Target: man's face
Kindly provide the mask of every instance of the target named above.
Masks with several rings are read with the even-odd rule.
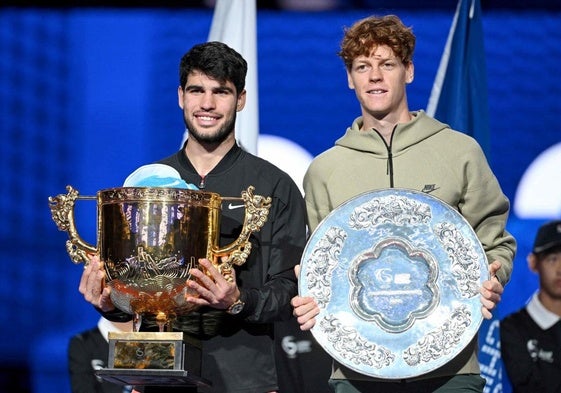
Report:
[[[404,65],[394,54],[391,48],[387,46],[379,46],[368,56],[360,56],[353,60],[351,69],[347,71],[349,88],[354,89],[362,110],[363,116],[372,116],[377,119],[381,120],[385,118],[398,117],[408,110],[405,85],[413,80],[413,64]]]
[[[232,82],[228,81],[223,84],[200,72],[193,72],[188,76],[185,88],[178,87],[178,103],[183,112],[185,124],[189,132],[189,137],[197,140],[202,143],[211,144],[219,144],[232,135],[235,126],[236,112],[242,110],[245,104],[245,90],[237,97],[235,87]]]
[[[540,291],[543,292],[553,299],[561,300],[561,249],[557,249],[540,257],[539,259],[534,255],[535,260],[533,262],[530,266],[530,268],[539,274],[540,286]]]

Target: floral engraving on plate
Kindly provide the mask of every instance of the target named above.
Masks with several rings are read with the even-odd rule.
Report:
[[[332,291],[331,288],[331,279],[332,273],[338,263],[338,258],[347,236],[346,232],[342,228],[330,227],[311,252],[310,258],[306,261],[308,268],[306,276],[308,283],[309,295],[313,297],[321,309],[326,307],[330,300]]]
[[[356,365],[364,365],[378,369],[386,367],[392,364],[395,359],[395,355],[388,349],[382,346],[370,342],[363,337],[353,328],[345,326],[334,315],[329,315],[320,321],[320,328],[326,335],[330,343],[341,357]]]
[[[429,252],[419,249],[414,249],[405,239],[395,237],[379,242],[374,249],[357,256],[349,270],[349,278],[351,285],[351,290],[349,296],[352,309],[360,317],[368,321],[374,321],[383,329],[392,333],[402,332],[410,328],[417,319],[423,318],[430,314],[439,302],[439,290],[437,285],[438,271],[438,265]]]
[[[451,272],[456,280],[462,297],[468,298],[479,295],[479,287],[478,283],[481,276],[478,254],[470,242],[462,236],[462,233],[453,225],[447,222],[443,222],[435,226],[434,230],[437,237],[446,251],[451,261]]]
[[[404,196],[391,195],[383,197],[374,198],[368,202],[356,207],[349,218],[349,226],[357,230],[366,229],[370,231],[374,230],[376,225],[384,223],[392,223],[400,226],[405,225],[427,224],[431,219],[431,211],[430,206],[425,203],[408,198]]]
[[[461,342],[462,335],[471,324],[471,313],[465,305],[461,305],[460,307],[456,308],[448,319],[444,321],[440,327],[430,332],[423,337],[403,352],[403,358],[409,366],[415,366],[421,363],[427,363],[448,355],[452,353],[457,345]]]

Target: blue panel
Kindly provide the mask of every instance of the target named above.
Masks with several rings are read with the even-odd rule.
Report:
[[[184,124],[176,100],[178,58],[195,43],[206,40],[212,16],[211,10],[178,9],[136,10],[73,9],[45,10],[0,8],[0,129],[3,141],[0,145],[0,217],[1,261],[0,312],[4,317],[0,335],[19,339],[0,341],[0,364],[27,364],[34,344],[55,331],[61,331],[63,343],[71,331],[94,324],[98,316],[76,291],[82,267],[72,265],[64,249],[65,234],[56,231],[47,207],[47,196],[65,192],[65,184],[73,184],[85,195],[119,184],[132,169],[178,150]],[[336,55],[344,27],[376,10],[315,13],[280,12],[271,10],[258,12],[258,53],[261,132],[291,138],[315,155],[331,146],[360,111],[352,90],[348,89],[343,63]],[[491,164],[508,197],[512,200],[521,175],[537,154],[561,140],[557,120],[561,111],[561,75],[558,71],[561,53],[561,12],[495,11],[484,13],[492,138]],[[399,10],[399,14],[414,30],[419,40],[415,56],[416,78],[408,90],[411,109],[425,108],[454,11]],[[507,288],[499,311],[504,314],[521,306],[537,285],[536,277],[527,272],[525,258],[538,222],[512,219],[509,223],[520,244],[512,282]],[[95,210],[80,207],[80,228],[91,242],[95,242]]]

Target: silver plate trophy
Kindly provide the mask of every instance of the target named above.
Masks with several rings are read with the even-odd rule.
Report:
[[[460,214],[444,202],[427,194],[405,189],[386,189],[362,194],[346,202],[334,210],[320,223],[311,236],[302,256],[299,289],[300,296],[313,296],[321,309],[312,332],[316,340],[336,361],[357,372],[373,377],[385,379],[402,379],[415,377],[430,372],[445,364],[461,352],[475,336],[482,321],[479,287],[489,278],[488,263],[483,249],[472,228]]]

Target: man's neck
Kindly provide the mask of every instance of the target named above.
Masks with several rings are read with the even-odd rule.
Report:
[[[561,316],[561,299],[550,296],[545,292],[540,290],[538,294],[538,297],[543,306],[549,311],[559,316]]]
[[[380,133],[388,145],[391,143],[391,137],[396,125],[399,124],[409,122],[412,118],[412,116],[408,110],[407,111],[403,111],[398,115],[393,116],[391,115],[378,118],[374,116],[368,115],[363,114],[363,129],[366,130],[374,128],[376,130]]]
[[[193,138],[189,138],[184,150],[187,157],[199,175],[203,177],[207,175],[223,158],[231,149],[235,143],[235,138],[233,136],[219,144],[203,144]]]

